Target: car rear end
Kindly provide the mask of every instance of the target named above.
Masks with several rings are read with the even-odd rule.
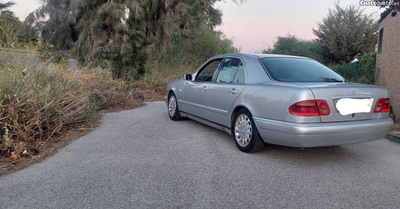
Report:
[[[269,119],[268,117],[254,117],[260,134],[266,142],[276,144],[298,147],[308,147],[329,146],[359,143],[383,138],[390,131],[393,121],[388,117],[390,109],[390,97],[389,92],[386,88],[370,85],[366,85],[346,82],[330,72],[322,72],[321,81],[314,81],[315,77],[321,79],[310,73],[307,68],[303,74],[308,80],[301,80],[302,73],[297,72],[299,77],[291,77],[279,71],[281,75],[277,76],[275,82],[279,82],[280,78],[284,77],[283,82],[289,86],[304,87],[313,94],[314,98],[310,99],[296,101],[291,104],[285,104],[287,109],[282,118],[295,117],[301,118],[314,117],[319,117],[319,122],[303,123],[299,123],[291,121]],[[283,64],[279,70],[289,69],[290,65]],[[277,67],[281,63],[273,62],[269,67]],[[298,62],[293,62],[298,66],[303,64]],[[267,71],[267,73],[273,74],[273,71]],[[302,70],[301,67],[296,69]]]

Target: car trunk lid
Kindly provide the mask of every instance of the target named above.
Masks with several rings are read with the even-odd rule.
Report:
[[[386,98],[386,93],[385,88],[374,86],[347,82],[343,83],[320,82],[318,83],[294,83],[295,85],[299,85],[307,87],[312,91],[316,100],[324,100],[328,103],[331,113],[329,116],[320,116],[322,122],[335,122],[344,121],[365,120],[379,117],[379,113],[374,113],[374,109],[377,102],[380,98]]]

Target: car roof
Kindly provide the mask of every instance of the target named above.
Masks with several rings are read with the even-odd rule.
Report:
[[[226,54],[221,54],[214,57],[217,58],[231,56],[241,57],[256,58],[256,59],[259,58],[274,57],[278,57],[295,58],[303,58],[310,59],[306,57],[296,56],[289,55],[273,54],[261,54],[243,53],[230,53]]]
[[[223,54],[217,55],[211,58],[200,67],[196,72],[198,72],[201,68],[212,60],[215,59],[222,59],[227,57],[238,58],[242,60],[247,73],[247,79],[246,83],[262,83],[267,81],[271,81],[271,80],[266,72],[264,68],[258,60],[260,58],[274,57],[291,58],[310,59],[310,58],[295,56],[286,55],[266,54],[260,54],[240,53],[231,53],[227,54]]]

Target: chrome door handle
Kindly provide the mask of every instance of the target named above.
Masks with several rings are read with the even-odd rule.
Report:
[[[234,88],[228,91],[230,92],[228,93],[233,94],[237,94],[239,92],[235,90],[237,89]]]
[[[201,89],[201,90],[206,91],[208,90],[207,87],[208,86],[203,86]]]

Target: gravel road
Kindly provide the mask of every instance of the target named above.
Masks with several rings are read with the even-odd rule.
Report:
[[[132,110],[106,114],[101,121],[101,125],[85,136],[74,141],[54,155],[41,162],[0,178],[0,208],[198,208],[400,208],[400,144],[384,139],[361,144],[333,147],[300,149],[269,145],[260,153],[246,154],[239,151],[231,137],[225,133],[191,120],[174,122],[169,119],[164,102],[152,102],[143,107]]]

